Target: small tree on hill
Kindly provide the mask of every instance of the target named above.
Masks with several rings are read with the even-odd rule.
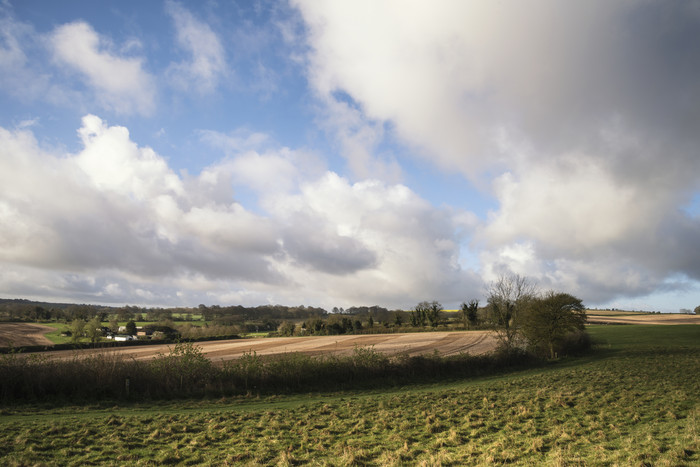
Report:
[[[296,327],[294,323],[289,321],[285,321],[279,326],[278,330],[279,334],[283,336],[293,336],[295,332],[295,327]]]
[[[438,301],[433,301],[429,304],[427,317],[429,322],[432,327],[436,327],[440,324],[441,320],[441,313],[443,309],[442,305]]]
[[[72,321],[71,326],[71,340],[74,342],[78,342],[83,335],[86,323],[83,319],[77,318]]]
[[[109,322],[109,326],[110,330],[114,333],[118,333],[119,326],[118,323],[116,316],[113,315],[110,320]]]
[[[468,303],[464,302],[462,303],[460,308],[462,315],[464,321],[465,327],[469,328],[472,326],[477,324],[478,314],[477,315],[478,309],[479,301],[475,299],[471,299]]]
[[[93,317],[85,326],[85,334],[89,339],[91,343],[95,343],[99,338],[102,334],[101,327],[101,323],[98,316]]]

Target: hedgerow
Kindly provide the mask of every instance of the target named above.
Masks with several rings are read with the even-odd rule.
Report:
[[[133,400],[184,397],[215,397],[252,393],[265,394],[394,386],[450,378],[470,377],[539,364],[540,360],[525,352],[515,349],[507,350],[501,349],[486,355],[471,355],[441,356],[437,354],[416,356],[383,354],[367,347],[357,347],[350,356],[328,355],[314,356],[298,353],[290,353],[274,356],[261,356],[250,352],[235,360],[214,362],[203,355],[200,347],[187,342],[175,344],[167,354],[160,354],[152,360],[144,361],[106,352],[83,356],[77,354],[69,360],[59,360],[40,355],[25,355],[18,353],[0,355],[0,401],[4,403],[20,400],[64,399],[68,400],[125,399]]]

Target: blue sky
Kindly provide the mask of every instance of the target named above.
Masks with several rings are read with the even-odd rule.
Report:
[[[333,306],[373,305],[408,309],[423,300],[438,300],[449,309],[475,297],[484,301],[486,286],[501,274],[520,273],[545,288],[571,292],[590,306],[669,311],[700,306],[700,78],[700,9],[697,2],[558,1],[532,0],[506,5],[495,2],[334,2],[18,1],[1,0],[0,17],[0,296],[49,300],[138,305],[263,304]]]

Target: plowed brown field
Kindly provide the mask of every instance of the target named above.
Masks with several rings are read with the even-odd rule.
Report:
[[[31,323],[0,323],[0,347],[14,347],[28,345],[52,345],[54,344],[43,335],[54,330],[50,327]]]
[[[216,362],[238,358],[245,353],[254,352],[259,355],[270,355],[297,352],[314,355],[327,354],[351,354],[356,347],[373,347],[376,351],[388,354],[405,353],[412,355],[430,353],[437,351],[442,355],[452,355],[460,353],[481,354],[492,350],[496,344],[495,339],[489,331],[471,331],[469,332],[435,332],[392,334],[323,336],[258,338],[200,342],[196,344],[206,356]],[[159,353],[168,354],[170,345],[154,345],[109,349],[110,353],[115,353],[139,360],[154,358]],[[52,358],[72,358],[77,355],[106,351],[100,348],[80,351],[57,351],[43,353]]]

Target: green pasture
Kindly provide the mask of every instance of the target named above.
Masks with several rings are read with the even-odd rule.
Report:
[[[51,322],[43,322],[45,323],[40,323],[41,325],[54,328],[54,330],[43,335],[54,344],[59,344],[71,342],[71,338],[69,337],[61,336],[61,333],[69,329],[69,326],[63,323]]]
[[[205,465],[490,465],[700,465],[700,384],[700,326],[628,326],[589,326],[589,330],[597,343],[594,352],[584,357],[565,359],[532,369],[487,377],[378,390],[320,394],[257,396],[130,404],[122,402],[105,402],[86,405],[10,405],[0,408],[0,465],[166,464]]]
[[[268,337],[270,333],[268,332],[251,332],[249,333],[245,333],[244,332],[243,337],[257,338],[264,337]]]

